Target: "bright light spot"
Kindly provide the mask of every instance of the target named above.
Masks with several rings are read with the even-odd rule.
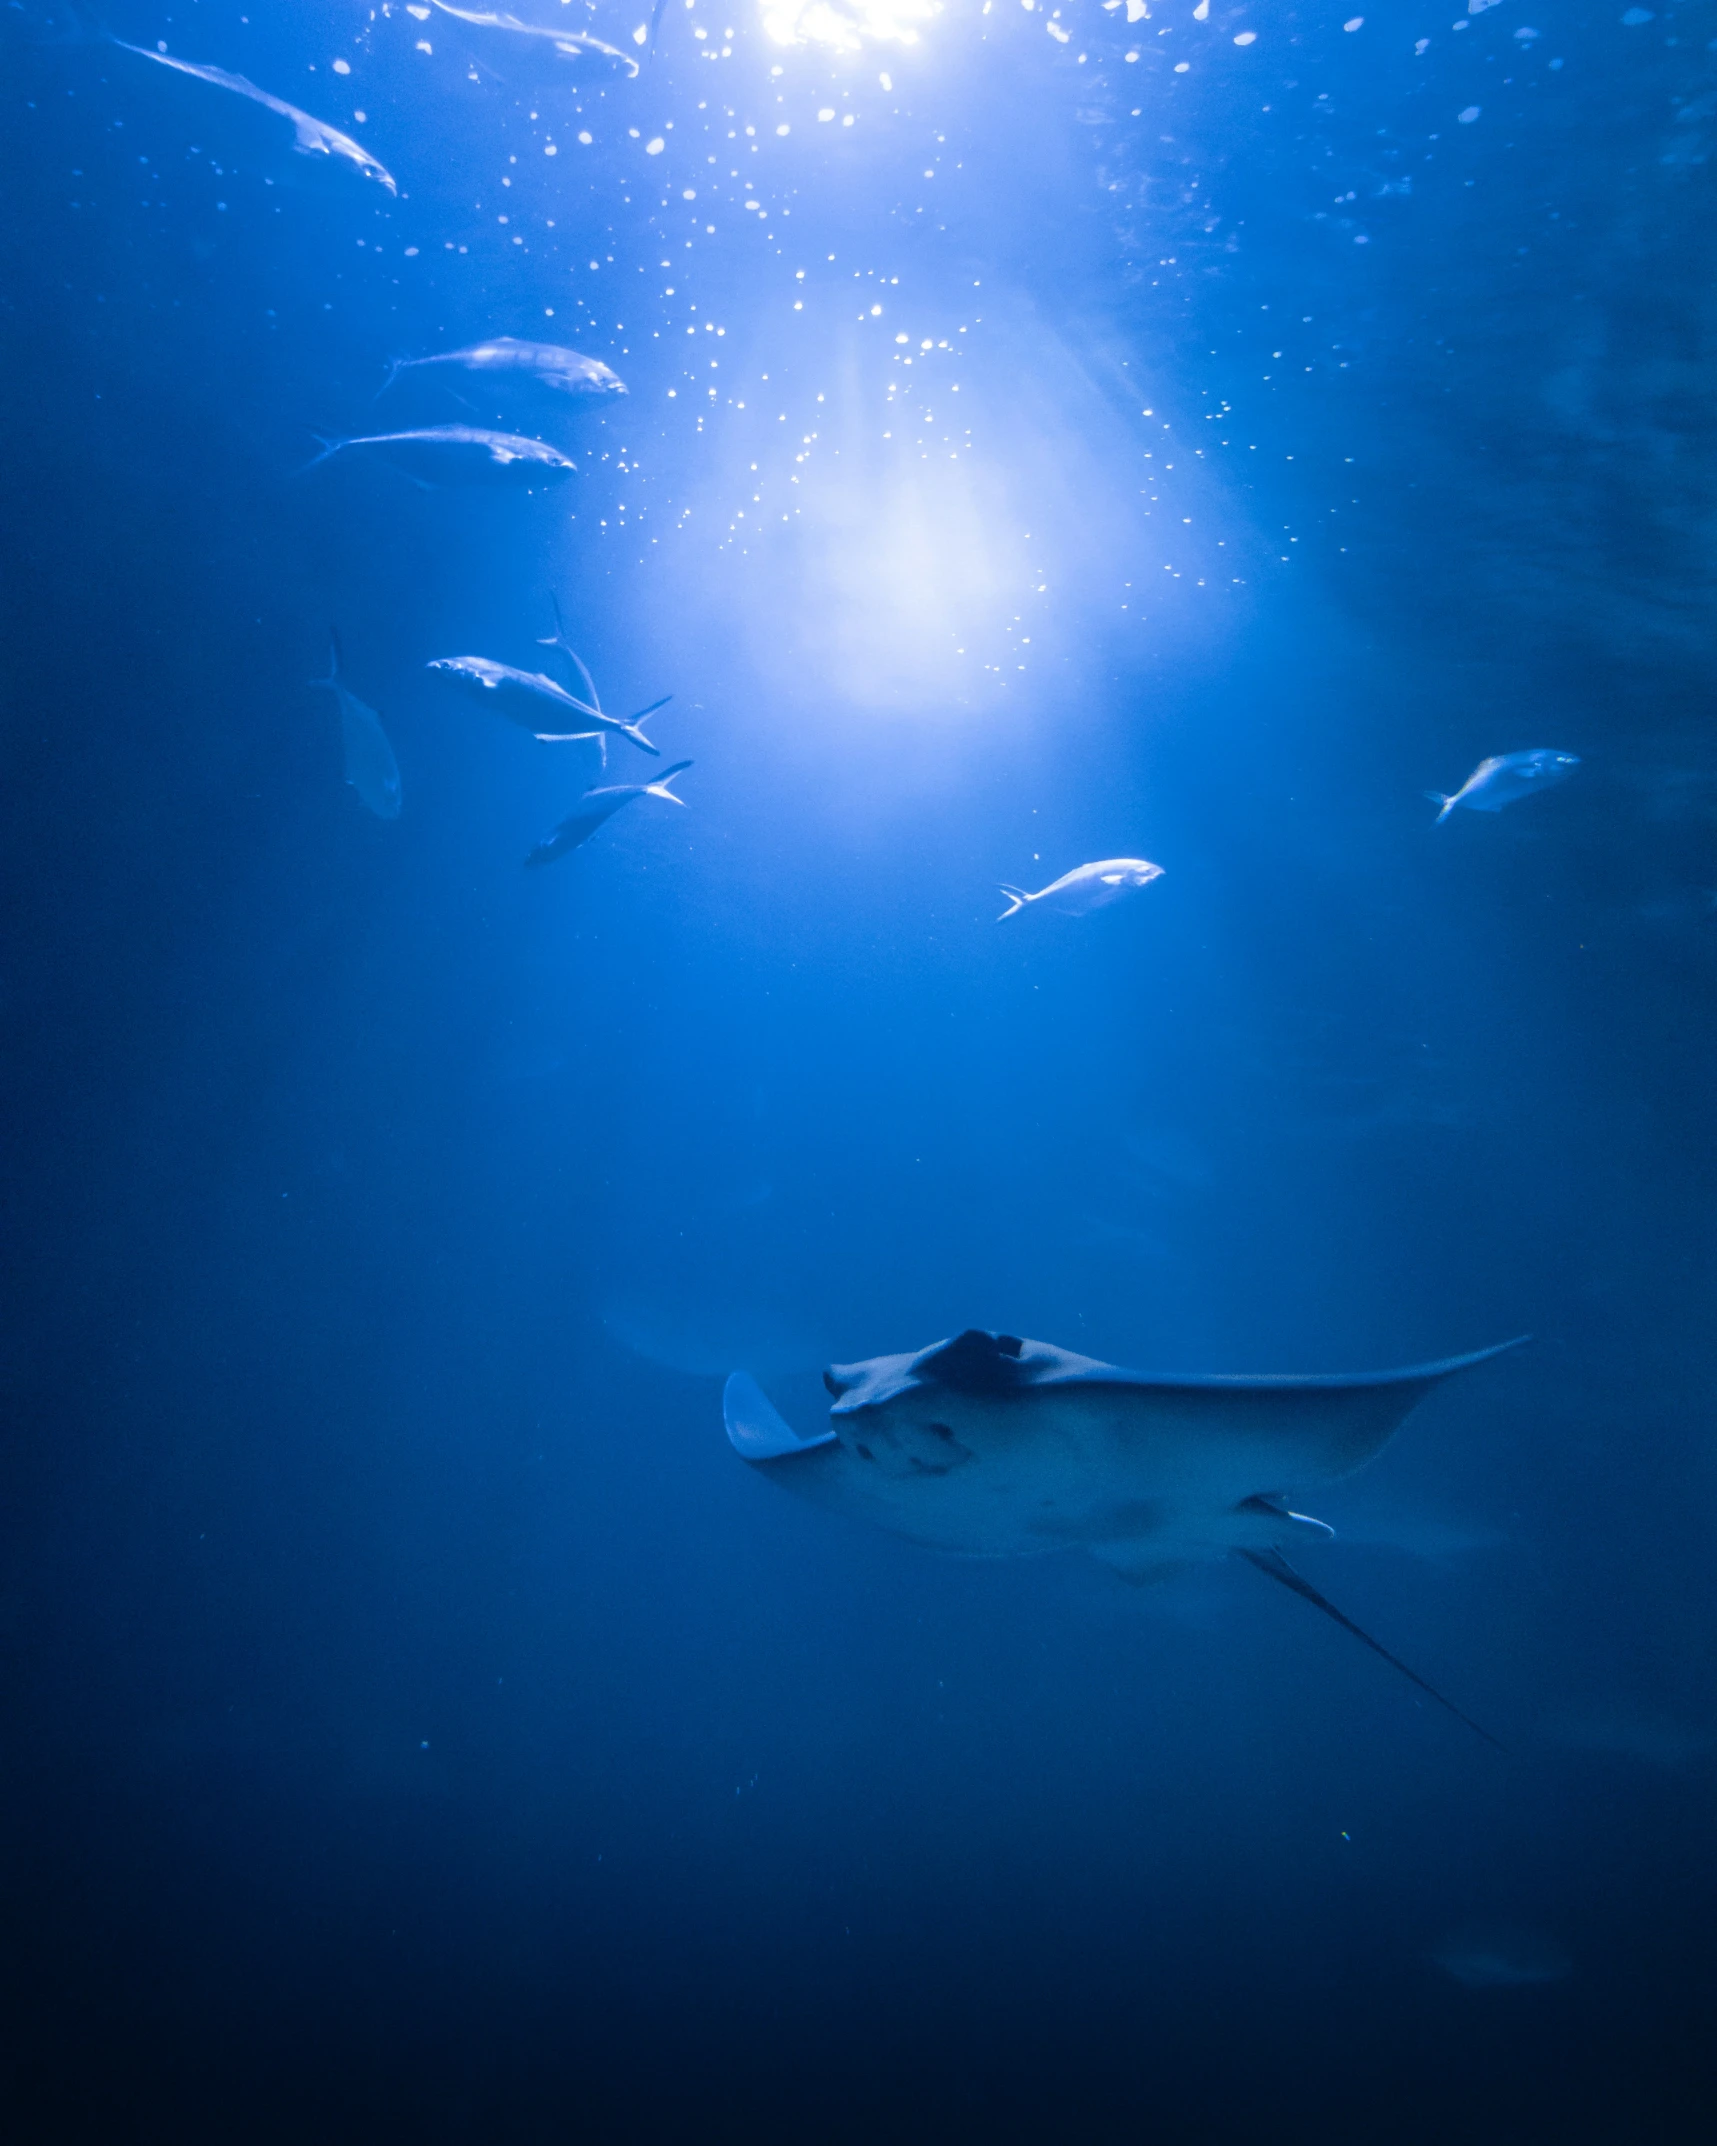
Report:
[[[1193,15],[1194,19],[1201,22],[1208,20],[1209,14],[1209,0],[1199,0],[1199,4],[1194,8]]]
[[[1470,124],[1476,121],[1480,116],[1482,107],[1474,105],[1463,109],[1457,116],[1458,124]]]
[[[1178,73],[1183,73],[1189,71],[1190,63],[1182,62],[1176,64],[1174,71]]]
[[[1361,15],[1344,21],[1343,30],[1349,33],[1357,32],[1364,26],[1364,19]]]
[[[777,125],[775,132],[778,137],[786,137],[790,132],[790,124],[784,122]]]
[[[648,27],[641,24],[634,28],[632,34],[633,40],[638,46],[643,46],[648,41]]]
[[[820,122],[831,122],[836,116],[834,109],[825,107],[818,110],[817,117]]]
[[[696,190],[692,188],[683,189],[682,198],[689,201],[696,199]]]
[[[909,336],[905,333],[897,333],[894,341],[898,344],[906,344],[909,340]]]
[[[1127,21],[1131,23],[1144,19],[1149,19],[1149,11],[1147,0],[1127,0]]]
[[[940,12],[940,0],[761,0],[762,23],[769,37],[780,45],[817,44],[848,52],[860,52],[867,41],[895,41],[909,46],[918,42],[918,28]]]
[[[1245,47],[1256,41],[1256,33],[1248,31],[1236,35],[1233,41],[1236,46]]]
[[[581,131],[578,135],[577,139],[583,145],[590,146],[593,140],[593,136],[587,131]]]
[[[653,156],[662,153],[665,148],[665,138],[658,136],[649,140],[645,145],[645,153]]]
[[[349,75],[350,71],[349,63],[342,58],[332,62],[332,72],[341,75]]]
[[[873,318],[882,315],[883,307],[879,304],[875,304],[869,309]]]

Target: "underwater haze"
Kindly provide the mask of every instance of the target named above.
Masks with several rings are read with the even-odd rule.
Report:
[[[1681,2146],[1717,2131],[1717,1142],[1717,201],[1717,8],[1708,0],[1394,0],[1366,15],[1280,0],[274,0],[9,0],[1,16],[4,1156],[0,2130],[20,2146],[684,2140]],[[1366,1466],[1311,1482],[1261,1460],[1225,1549],[1139,1496],[1045,1555],[960,1557],[783,1491],[823,1432],[872,1465],[819,1375],[961,1336],[962,1377],[1031,1341],[1154,1376],[1384,1373],[1532,1338],[1435,1386]],[[723,1429],[728,1374],[788,1426],[785,1459]],[[899,1496],[940,1497],[969,1450],[899,1449]]]

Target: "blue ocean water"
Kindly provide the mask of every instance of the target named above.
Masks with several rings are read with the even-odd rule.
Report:
[[[1357,14],[1226,0],[750,0],[482,6],[29,1],[4,23],[4,1095],[7,1258],[1,2106],[17,2141],[573,2140],[1682,2142],[1710,2138],[1717,2036],[1711,1083],[1717,967],[1711,9],[1494,1]],[[1231,1557],[1137,1588],[1085,1555],[959,1561],[781,1494],[723,1436],[722,1375],[748,1369],[804,1435],[825,1424],[818,1371],[974,1326],[1161,1373],[1374,1371],[1534,1336],[1430,1395],[1375,1462],[1303,1497],[1338,1532],[1297,1568],[1507,1747],[1494,1751],[1314,1611]],[[473,655],[584,688],[552,637],[556,606],[599,694],[657,745],[544,743],[431,662]],[[432,482],[342,438],[453,426],[546,442],[577,473],[529,488]],[[465,366],[390,367],[502,338],[561,345],[612,370],[624,395]],[[1487,757],[1543,749],[1579,757],[1547,794],[1436,816]],[[1002,900],[1112,857],[1161,875],[1083,918]],[[593,788],[654,782],[675,761],[682,807],[638,796],[541,869],[524,860]]]

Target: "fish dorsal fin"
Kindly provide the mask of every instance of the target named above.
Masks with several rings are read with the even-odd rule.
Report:
[[[1024,1344],[1019,1337],[970,1328],[949,1341],[935,1346],[918,1358],[914,1367],[920,1374],[953,1391],[986,1394],[1014,1391],[1025,1381],[1020,1360]]]

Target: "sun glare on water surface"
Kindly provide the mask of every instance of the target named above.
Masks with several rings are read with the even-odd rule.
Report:
[[[783,45],[818,44],[849,52],[860,52],[867,42],[917,43],[919,27],[940,12],[939,0],[762,0],[761,11],[764,28],[771,39]]]

